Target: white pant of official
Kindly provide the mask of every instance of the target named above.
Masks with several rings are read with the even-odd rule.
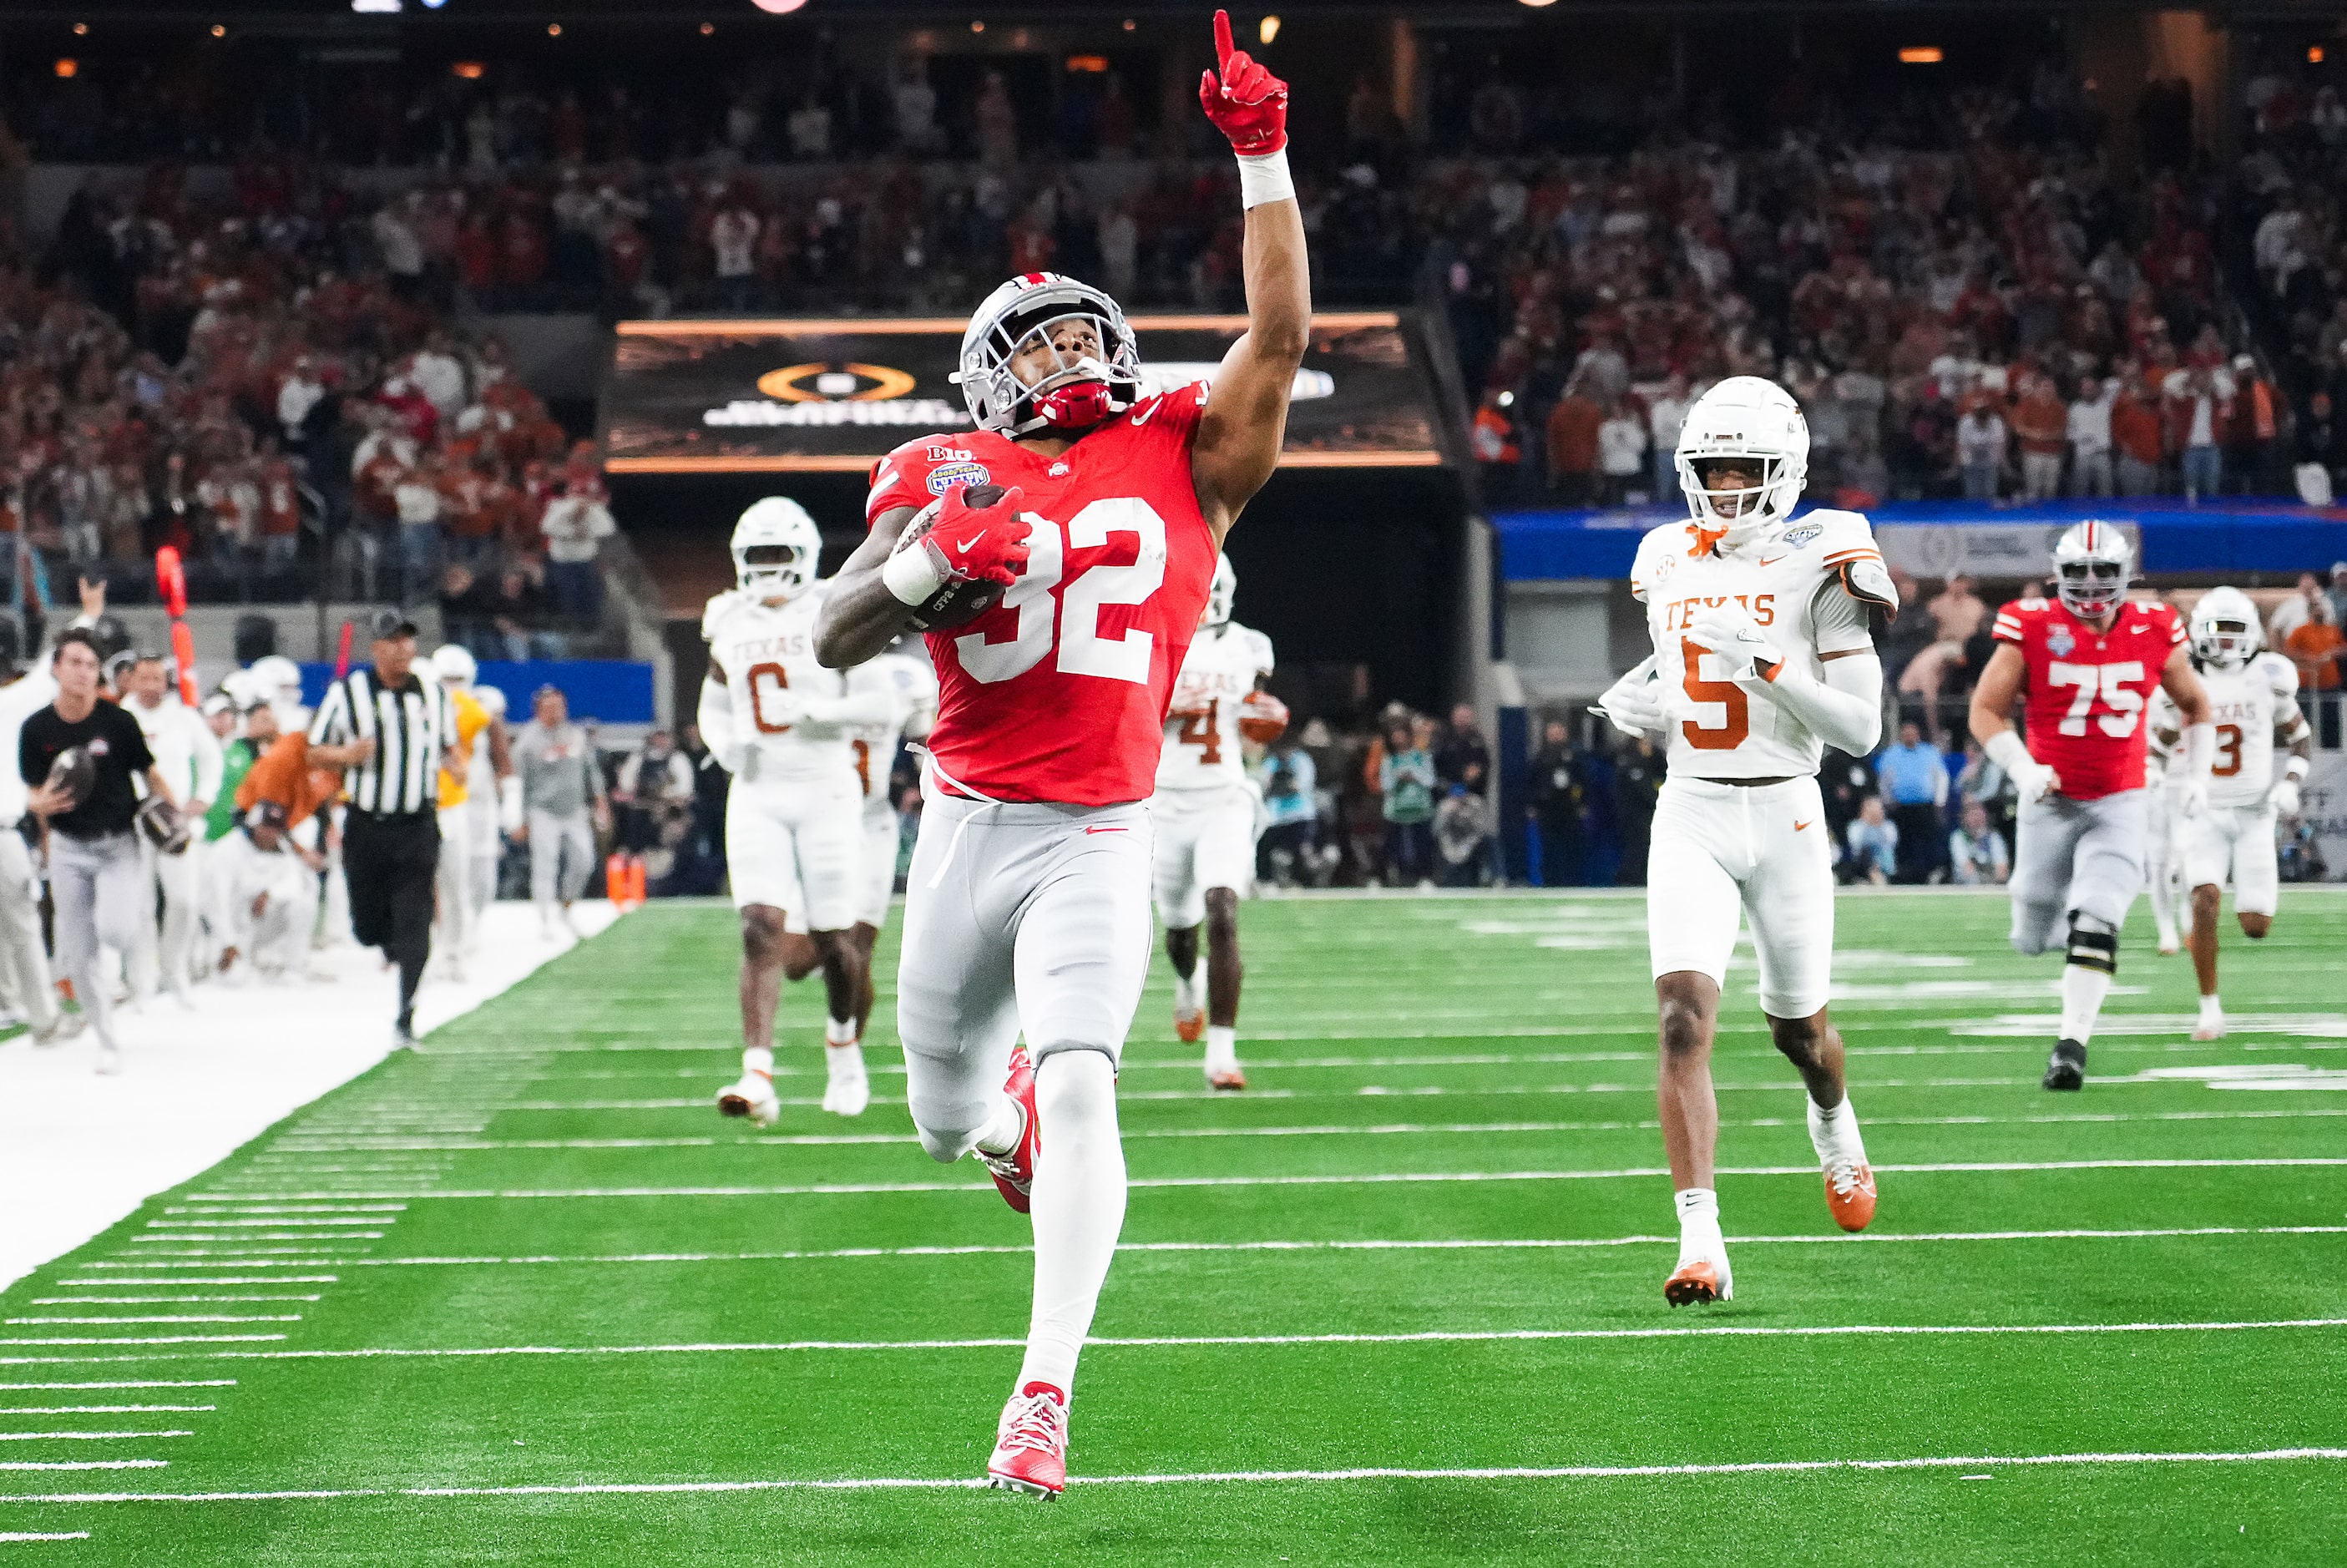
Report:
[[[263,852],[241,832],[230,835],[216,845],[212,873],[223,887],[222,905],[227,924],[226,939],[256,971],[270,976],[298,973],[305,958],[310,933],[316,920],[320,893],[319,879],[289,850]],[[259,915],[252,908],[257,901],[263,904]]]
[[[585,809],[563,816],[533,808],[528,815],[532,898],[542,918],[550,917],[558,901],[565,906],[576,900],[583,891],[591,871],[595,850],[591,818]]]
[[[1171,929],[1194,928],[1205,919],[1204,894],[1212,888],[1226,888],[1244,897],[1252,886],[1258,804],[1255,794],[1243,784],[1210,789],[1163,791],[1149,802],[1153,835],[1153,896],[1159,919]]]
[[[482,916],[497,897],[504,846],[499,823],[499,809],[496,800],[477,794],[466,800],[461,831],[469,835],[467,866],[471,879],[467,893],[473,921],[471,928],[477,935]]]
[[[2066,917],[2087,915],[2117,932],[2123,926],[2127,910],[2144,886],[2147,846],[2148,790],[2138,788],[2081,802],[2058,794],[2022,803],[2016,814],[2016,843],[2012,879],[2013,913],[2010,940],[2017,951],[2034,956],[2067,942]]]
[[[470,802],[443,808],[439,811],[440,836],[436,877],[436,911],[439,926],[434,949],[457,959],[471,952],[478,911],[474,905],[474,843],[471,835]]]
[[[948,1162],[968,1153],[999,1104],[1010,1051],[1021,1033],[1037,1062],[1061,1051],[1096,1051],[1117,1062],[1139,1000],[1153,939],[1149,900],[1151,825],[1144,804],[1087,807],[1034,804],[988,804],[933,793],[926,803],[909,871],[897,989],[898,1026],[907,1062],[908,1105],[922,1144],[934,1158]]]
[[[853,772],[843,769],[838,779],[736,785],[728,796],[726,825],[727,865],[734,906],[738,910],[754,904],[784,910],[788,931],[846,931],[869,906],[869,892],[863,877],[865,835],[860,794]]]
[[[1834,926],[1832,853],[1817,779],[1810,775],[1768,785],[1740,785],[1675,774],[1665,780],[1653,817],[1648,860],[1647,909],[1652,975],[1693,970],[1723,986],[1741,917],[1749,923],[1758,963],[1761,1009],[1774,1019],[1806,1019],[1828,1005]]]
[[[5,983],[12,1001],[36,1033],[46,1034],[57,1025],[61,1010],[54,987],[41,927],[39,895],[29,848],[13,824],[0,830],[0,983]]]
[[[2277,814],[2272,806],[2262,803],[2246,806],[2210,805],[2196,817],[2182,822],[2179,834],[2187,888],[2224,885],[2229,875],[2237,914],[2274,915],[2279,906],[2279,868],[2275,833]]]
[[[153,919],[142,922],[142,941],[133,959],[133,989],[139,995],[151,994],[159,981],[176,989],[185,987],[189,980],[200,907],[201,886],[198,846],[191,841],[179,855],[166,855],[142,837],[137,839],[141,866],[151,886],[160,890],[162,906],[159,933]]]
[[[151,882],[142,865],[138,845],[132,834],[124,833],[85,841],[54,831],[49,836],[49,866],[58,966],[71,981],[81,1009],[102,1044],[112,1048],[110,988],[101,975],[100,948],[111,948],[128,964],[138,950],[142,928],[151,930]]]

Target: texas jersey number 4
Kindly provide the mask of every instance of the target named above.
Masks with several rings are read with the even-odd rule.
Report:
[[[1020,515],[1030,525],[1030,558],[1024,573],[1005,595],[1001,607],[1017,612],[1016,632],[1009,641],[994,642],[979,632],[959,637],[954,643],[963,670],[979,682],[1008,682],[1035,667],[1056,648],[1056,666],[1060,672],[1146,683],[1150,678],[1153,637],[1146,630],[1133,629],[1113,639],[1101,636],[1098,620],[1102,606],[1137,606],[1149,599],[1163,582],[1167,555],[1165,523],[1148,503],[1135,497],[1091,501],[1063,526],[1030,511]],[[1137,540],[1136,559],[1131,563],[1091,566],[1062,584],[1068,551],[1102,547],[1117,534],[1132,534]]]

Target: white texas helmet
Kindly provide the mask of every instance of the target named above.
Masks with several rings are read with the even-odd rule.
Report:
[[[1236,583],[1235,570],[1226,555],[1218,553],[1208,598],[1201,621],[1202,628],[1214,628],[1226,624],[1233,617]]]
[[[2260,651],[2263,642],[2262,624],[2256,605],[2245,593],[2229,586],[2219,586],[2204,594],[2194,606],[2189,617],[2188,634],[2193,651],[2205,663],[2223,670],[2243,666]]]
[[[1143,392],[1136,340],[1120,306],[1106,292],[1071,278],[1051,272],[1029,272],[1007,281],[988,295],[971,317],[962,341],[958,369],[948,378],[959,386],[976,425],[1008,436],[1023,436],[1044,426],[1083,429],[1133,405]],[[1010,363],[1029,340],[1071,317],[1092,324],[1104,358],[1057,356],[1057,367],[1033,385],[1020,381]]]
[[[814,581],[822,543],[818,526],[798,503],[787,497],[771,497],[757,500],[741,515],[732,537],[731,550],[740,588],[758,590],[764,597],[797,598]]]
[[[436,675],[445,685],[457,689],[470,689],[477,677],[477,667],[474,656],[460,644],[447,643],[436,650],[430,657],[429,662]]]
[[[2058,596],[2062,603],[2079,618],[2098,618],[2115,610],[2123,599],[2134,570],[2134,548],[2125,532],[2109,523],[2092,519],[2078,523],[2064,532],[2054,548],[2053,558]]]
[[[1785,521],[1800,497],[1806,483],[1809,437],[1804,415],[1792,395],[1773,383],[1757,376],[1733,376],[1717,383],[1695,402],[1686,414],[1675,455],[1675,466],[1696,525],[1733,548]],[[1750,459],[1759,466],[1761,477],[1757,485],[1723,490],[1707,489],[1700,467],[1712,460],[1733,457]]]

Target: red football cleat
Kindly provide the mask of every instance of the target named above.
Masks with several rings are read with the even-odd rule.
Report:
[[[1008,1400],[999,1422],[997,1443],[988,1463],[988,1481],[995,1488],[1022,1492],[1044,1501],[1057,1500],[1066,1485],[1067,1409],[1059,1392],[1037,1381]]]
[[[1032,1064],[1023,1046],[1014,1046],[1004,1091],[1022,1107],[1024,1125],[1019,1143],[1008,1154],[996,1155],[979,1148],[974,1152],[989,1171],[1010,1207],[1021,1214],[1028,1213],[1036,1157],[1040,1144]]]

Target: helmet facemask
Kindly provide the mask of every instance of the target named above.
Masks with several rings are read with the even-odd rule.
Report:
[[[1014,437],[1046,430],[1081,435],[1131,407],[1142,394],[1136,342],[1119,308],[1105,293],[1072,280],[1054,278],[1011,296],[989,321],[984,306],[966,336],[957,381],[979,426]],[[997,293],[1019,288],[1021,279]]]
[[[2085,619],[2098,618],[2114,610],[2124,599],[2129,577],[2125,562],[2114,559],[2090,558],[2062,562],[2056,566],[2057,593],[2063,604],[2075,615]]]
[[[2230,588],[2219,588],[2205,595],[2190,615],[2189,634],[2194,653],[2203,664],[2227,670],[2240,668],[2256,656],[2263,644],[2263,629],[2255,605],[2248,597]]]
[[[1675,459],[1682,488],[1697,526],[1731,548],[1755,538],[1788,516],[1806,483],[1806,460],[1788,454],[1712,449],[1693,456],[1682,452]],[[1712,487],[1706,471],[1732,463],[1758,480],[1724,488]]]
[[[735,545],[732,550],[739,586],[767,599],[794,599],[804,592],[813,579],[815,560],[801,546],[781,542],[762,542]]]

